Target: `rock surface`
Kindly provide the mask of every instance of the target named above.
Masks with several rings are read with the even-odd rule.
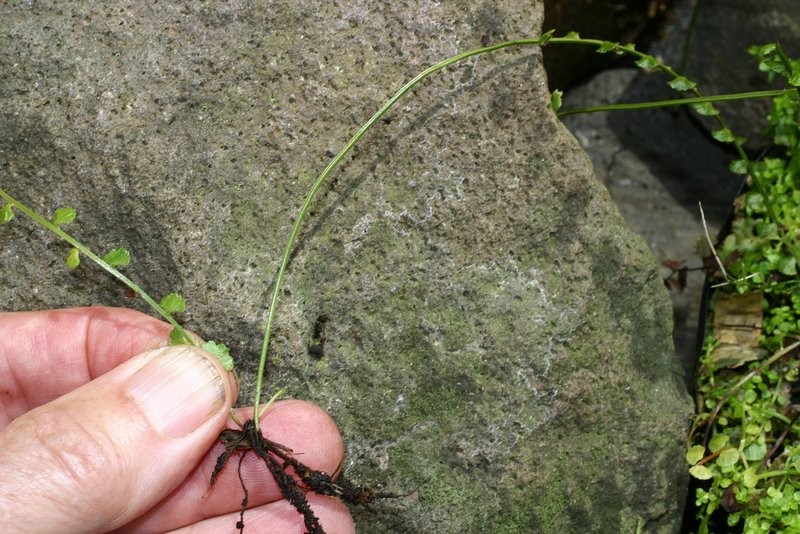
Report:
[[[418,488],[418,495],[354,511],[361,532],[677,532],[685,493],[684,443],[691,407],[671,345],[670,305],[646,244],[628,229],[573,138],[552,116],[539,51],[528,48],[480,58],[447,70],[416,89],[371,133],[322,190],[289,270],[275,333],[268,387],[319,403],[336,417],[348,446],[347,475],[356,480],[397,490]],[[486,34],[494,40],[526,36],[541,24],[541,9],[506,1],[460,6],[419,2],[350,4],[278,1],[266,6],[249,2],[130,5],[122,2],[77,2],[51,7],[22,2],[3,6],[0,95],[0,185],[43,212],[69,204],[80,214],[71,231],[99,251],[125,244],[135,259],[125,271],[157,297],[177,289],[187,298],[186,325],[206,337],[227,343],[238,357],[244,399],[248,399],[270,285],[303,194],[331,156],[401,83],[441,58],[478,46]],[[20,219],[0,228],[0,296],[6,309],[107,304],[142,306],[124,298],[122,289],[89,264],[70,274],[61,265],[66,247]],[[325,355],[319,359],[307,355],[316,320],[327,314]]]

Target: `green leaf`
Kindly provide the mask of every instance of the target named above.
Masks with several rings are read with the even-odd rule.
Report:
[[[689,469],[689,473],[695,478],[702,480],[708,480],[713,478],[713,472],[709,468],[704,465],[695,465]]]
[[[744,471],[743,476],[743,483],[745,487],[749,488],[753,488],[757,486],[759,480],[756,471],[756,467],[750,467]]]
[[[639,68],[647,70],[648,69],[652,69],[658,67],[660,64],[653,55],[645,55],[644,56],[635,62],[635,63]]]
[[[185,311],[185,302],[183,298],[178,294],[173,292],[164,297],[160,302],[160,306],[169,314],[171,315],[175,313],[181,313]]]
[[[717,434],[713,436],[709,442],[709,449],[712,453],[716,452],[720,450],[724,447],[728,445],[729,441],[729,436],[726,434]]]
[[[755,49],[755,53],[760,56],[764,56],[772,54],[776,50],[777,46],[775,43],[769,43],[758,47],[751,47],[750,51],[751,50]]]
[[[4,224],[9,222],[14,218],[14,214],[11,203],[6,202],[0,209],[0,223]]]
[[[718,457],[716,461],[717,465],[721,467],[730,467],[736,464],[739,459],[739,451],[734,448],[728,448],[723,451]]]
[[[749,435],[756,436],[762,433],[762,429],[760,424],[755,423],[747,423],[744,429],[745,433]]]
[[[190,337],[186,333],[184,329],[180,327],[174,327],[170,333],[170,345],[184,345],[182,344],[192,345],[194,344]]]
[[[700,461],[705,455],[705,447],[701,445],[694,445],[688,449],[685,455],[685,459],[689,465],[693,465]]]
[[[705,116],[714,116],[719,115],[719,112],[713,104],[709,102],[705,102],[697,104],[693,104],[692,107],[698,114]]]
[[[229,349],[223,344],[212,341],[208,341],[199,346],[204,350],[213,354],[220,362],[226,371],[232,371],[234,367],[233,357],[232,359]]]
[[[607,41],[603,41],[596,51],[599,53],[603,54],[616,49],[619,46],[618,43]]]
[[[571,31],[565,35],[565,38],[572,39],[579,39],[580,37],[578,32],[575,31]]]
[[[104,261],[113,267],[125,266],[129,264],[130,260],[130,255],[128,251],[123,247],[119,247],[108,252],[103,258]]]
[[[680,91],[684,91],[692,89],[696,86],[696,83],[690,80],[683,76],[676,76],[674,79],[668,82],[668,85],[675,90]]]
[[[783,257],[779,259],[776,266],[779,272],[786,275],[793,276],[797,274],[796,258],[792,256],[788,257]]]
[[[78,248],[70,248],[70,250],[65,261],[66,264],[69,269],[73,269],[77,268],[80,263],[80,252]]]
[[[540,40],[540,46],[545,46],[552,38],[554,34],[555,30],[556,29],[553,29],[541,35]]]
[[[751,461],[758,461],[762,459],[766,454],[767,450],[766,445],[757,443],[753,443],[744,449],[743,454],[746,460]]]
[[[551,105],[552,109],[556,112],[560,109],[562,105],[562,101],[563,91],[556,89],[551,94]]]
[[[76,215],[76,211],[72,208],[66,207],[68,208],[60,208],[56,209],[54,214],[51,220],[52,224],[59,227],[63,225],[71,223],[75,219]]]
[[[748,161],[743,159],[739,159],[731,162],[729,168],[733,173],[742,175],[747,174],[748,170]]]
[[[712,131],[711,134],[713,138],[720,142],[725,143],[732,143],[735,139],[734,135],[729,128],[721,128]]]

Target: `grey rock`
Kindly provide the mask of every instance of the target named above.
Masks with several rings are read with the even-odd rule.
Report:
[[[678,532],[687,479],[682,460],[691,407],[671,342],[670,304],[646,244],[628,229],[573,138],[551,114],[539,51],[528,48],[480,58],[449,69],[419,87],[390,114],[333,176],[315,203],[287,277],[274,337],[267,388],[320,403],[337,419],[349,450],[344,470],[351,479],[392,490],[418,489],[418,498],[397,499],[353,511],[363,532]],[[502,38],[525,37],[540,26],[542,9],[507,1],[470,5],[419,2],[350,4],[280,1],[266,6],[255,2],[147,4],[77,2],[54,6],[20,3],[3,7],[0,156],[2,186],[43,212],[69,204],[80,214],[69,230],[99,251],[125,244],[134,256],[127,273],[157,297],[177,289],[190,303],[184,322],[202,336],[227,343],[237,355],[245,405],[250,392],[267,297],[292,220],[312,179],[355,130],[404,81],[443,57],[477,46],[487,32]],[[142,307],[140,302],[123,299],[123,289],[89,264],[69,273],[62,266],[66,247],[24,220],[0,227],[0,297],[6,309],[109,304]],[[319,360],[306,354],[316,319],[328,315],[325,355]]]

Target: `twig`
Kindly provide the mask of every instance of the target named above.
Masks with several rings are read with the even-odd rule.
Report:
[[[726,271],[722,262],[717,254],[713,243],[711,239],[704,214],[704,211],[702,207],[702,202],[698,202],[701,218],[706,238],[711,250],[713,255],[722,274],[727,283],[729,283],[729,277]]]

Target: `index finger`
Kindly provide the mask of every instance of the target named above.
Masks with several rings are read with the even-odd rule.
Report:
[[[105,373],[136,354],[168,344],[170,325],[136,311],[122,308],[100,307],[84,307],[41,311],[0,313],[0,382],[3,386],[0,396],[0,429],[4,428],[9,422],[31,409],[63,395]]]

